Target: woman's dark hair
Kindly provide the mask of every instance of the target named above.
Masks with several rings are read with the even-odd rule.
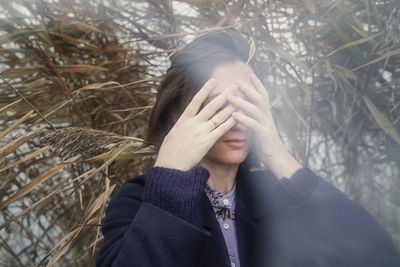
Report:
[[[171,64],[162,82],[153,108],[150,117],[146,141],[159,146],[174,124],[174,118],[179,118],[182,113],[194,96],[202,87],[210,77],[215,67],[222,63],[234,62],[239,60],[249,64],[255,74],[261,79],[261,75],[258,64],[254,58],[249,60],[250,46],[247,40],[240,35],[240,33],[234,30],[221,30],[209,33],[198,37],[178,52],[171,60]]]

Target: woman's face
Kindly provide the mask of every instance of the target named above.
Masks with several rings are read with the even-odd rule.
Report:
[[[248,154],[250,146],[252,140],[250,130],[241,123],[236,123],[233,128],[232,128],[221,137],[208,152],[203,159],[203,161],[220,164],[237,165],[244,161]],[[241,80],[251,84],[250,76],[253,72],[251,68],[240,60],[235,62],[223,63],[216,66],[211,76],[217,80],[217,86],[206,101],[206,104],[226,89],[236,81]],[[234,94],[241,97],[246,98],[244,94],[239,89],[235,89]]]

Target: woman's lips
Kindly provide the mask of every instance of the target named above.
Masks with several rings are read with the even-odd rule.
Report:
[[[247,140],[245,139],[233,139],[231,140],[225,140],[224,143],[233,148],[241,148],[245,146],[247,142]]]

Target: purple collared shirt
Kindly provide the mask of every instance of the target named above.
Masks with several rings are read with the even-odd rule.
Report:
[[[222,233],[224,237],[225,241],[232,267],[238,267],[240,266],[238,250],[237,243],[236,229],[235,218],[235,212],[234,214],[236,199],[236,181],[233,188],[229,193],[225,195],[219,192],[208,187],[208,190],[206,190],[207,195],[209,198],[211,203],[214,204],[218,203],[219,206],[224,206],[230,210],[230,216],[222,216],[216,212],[216,217],[219,223]]]

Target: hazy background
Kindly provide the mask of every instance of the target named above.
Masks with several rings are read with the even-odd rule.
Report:
[[[109,0],[0,0],[0,266],[33,266],[51,264],[66,266],[90,266],[103,242],[100,230],[107,201],[126,180],[144,172],[153,164],[153,147],[142,146],[148,117],[159,84],[169,64],[169,56],[199,33],[227,27],[239,29],[253,45],[254,56],[263,63],[266,84],[270,93],[274,116],[286,145],[295,157],[367,209],[391,235],[400,249],[400,125],[400,1],[353,0],[221,1],[196,0],[180,1],[157,0],[141,1]]]

